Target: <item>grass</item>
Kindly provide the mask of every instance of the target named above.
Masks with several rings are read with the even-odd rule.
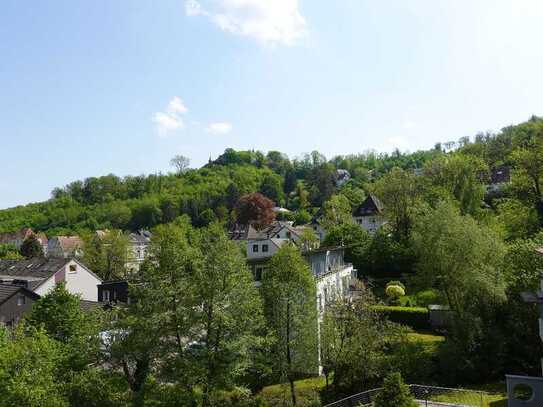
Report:
[[[507,407],[507,399],[505,387],[503,383],[496,382],[487,384],[475,386],[471,386],[466,389],[450,390],[452,391],[435,396],[431,398],[432,401],[441,402],[457,403],[462,405],[478,407],[481,406],[481,400],[483,402],[482,407]],[[476,392],[484,392],[481,399],[481,394]]]
[[[319,399],[319,393],[325,386],[325,377],[314,377],[306,379],[295,381],[295,389],[300,406],[308,406],[315,405],[314,402]],[[284,404],[285,400],[290,400],[290,390],[288,382],[264,387],[260,394],[271,406]]]

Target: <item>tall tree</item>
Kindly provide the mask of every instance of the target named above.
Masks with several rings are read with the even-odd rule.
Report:
[[[188,377],[185,352],[191,337],[190,328],[194,325],[195,301],[190,285],[190,281],[201,262],[200,252],[189,244],[187,235],[191,232],[186,222],[181,224],[170,224],[157,227],[153,235],[148,258],[138,273],[129,275],[130,301],[128,306],[117,309],[117,317],[112,324],[109,356],[113,366],[122,370],[132,393],[132,402],[134,406],[143,406],[145,399],[146,382],[153,369],[158,369],[157,362],[160,356],[166,359],[161,362],[162,373],[168,381],[178,381],[192,383]]]
[[[339,194],[338,195],[334,195],[327,201],[323,204],[323,210],[322,225],[327,230],[346,224],[353,224],[352,210],[348,198],[343,195]]]
[[[293,245],[285,243],[272,258],[263,277],[262,293],[264,300],[267,323],[276,340],[272,350],[274,370],[281,380],[289,381],[291,397],[293,405],[297,403],[294,380],[301,373],[314,373],[317,368],[317,333],[316,284],[309,267],[298,249]]]
[[[396,333],[396,328],[385,320],[382,315],[375,311],[376,299],[368,289],[359,283],[353,302],[346,298],[336,297],[332,298],[326,306],[321,327],[321,362],[327,383],[330,377],[334,378],[331,391],[336,397],[351,394],[359,389],[369,388],[376,385],[386,367],[384,355],[391,341],[391,336]]]
[[[189,158],[182,155],[175,155],[170,161],[170,165],[175,168],[178,175],[182,175],[184,173],[188,170],[190,164],[190,160]]]
[[[197,244],[203,254],[203,266],[197,269],[189,284],[196,300],[197,323],[193,329],[193,341],[202,345],[191,361],[202,387],[204,397],[203,406],[212,405],[213,395],[217,390],[230,388],[247,369],[250,361],[250,351],[257,342],[256,332],[262,327],[262,303],[243,255],[238,245],[228,239],[221,226],[216,223],[201,231]]]
[[[419,184],[414,174],[395,167],[376,182],[375,187],[376,194],[384,203],[386,216],[392,227],[394,236],[398,240],[406,240],[410,237],[414,219],[414,211],[420,191]]]
[[[84,242],[83,259],[86,264],[104,280],[118,279],[125,278],[127,271],[127,263],[131,260],[132,254],[129,248],[129,238],[119,230],[109,230],[85,235],[83,237]]]
[[[272,223],[275,218],[275,214],[273,210],[274,206],[274,202],[259,193],[254,193],[250,194],[247,194],[241,197],[236,206],[236,212],[237,222],[243,225],[247,225],[251,224],[257,228],[263,227]]]

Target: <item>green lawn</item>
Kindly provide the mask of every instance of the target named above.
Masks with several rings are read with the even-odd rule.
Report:
[[[482,397],[483,407],[507,407],[507,402],[505,390],[505,385],[501,383],[492,383],[487,385],[477,386],[471,389],[486,392]],[[480,407],[481,395],[475,392],[464,391],[462,390],[454,391],[454,390],[449,393],[437,396],[432,398],[433,401],[457,403],[465,405]]]

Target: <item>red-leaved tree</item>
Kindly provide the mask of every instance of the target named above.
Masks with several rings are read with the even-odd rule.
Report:
[[[260,193],[251,193],[242,196],[237,203],[236,208],[236,216],[238,224],[247,225],[251,225],[258,229],[270,224],[275,220],[275,214],[273,210],[275,205],[274,202]]]

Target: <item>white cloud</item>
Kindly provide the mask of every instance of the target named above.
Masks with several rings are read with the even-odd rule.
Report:
[[[156,124],[157,130],[159,135],[164,137],[175,131],[184,129],[185,125],[181,114],[185,114],[188,110],[179,96],[174,96],[169,103],[165,112],[158,112],[154,113],[152,121]]]
[[[181,99],[177,96],[176,96],[169,102],[167,111],[171,114],[180,113],[184,114],[188,112],[188,110]]]
[[[219,134],[225,134],[230,133],[233,127],[231,123],[227,122],[218,122],[216,123],[212,123],[208,125],[207,130],[212,133]]]
[[[195,0],[187,0],[185,6],[186,16],[204,16],[224,31],[243,36],[251,37],[263,43],[285,45],[290,46],[294,45],[307,36],[307,24],[299,9],[298,0],[207,0],[205,7]]]

